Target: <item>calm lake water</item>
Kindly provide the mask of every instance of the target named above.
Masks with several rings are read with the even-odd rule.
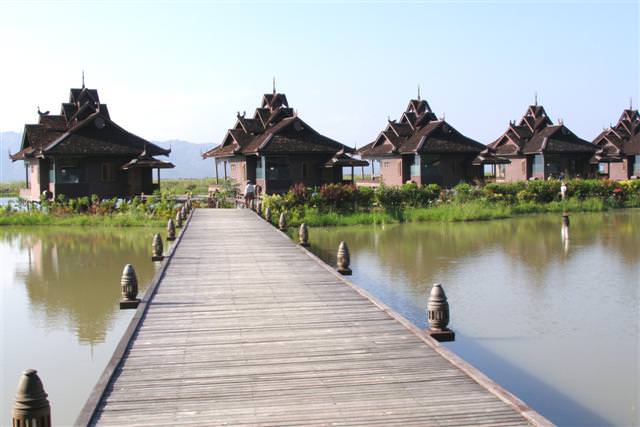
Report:
[[[442,283],[451,305],[451,327],[456,331],[456,341],[447,346],[556,424],[578,426],[639,425],[640,351],[639,335],[640,315],[640,209],[607,213],[572,215],[568,241],[561,238],[561,217],[555,215],[486,222],[443,224],[438,223],[310,229],[311,249],[331,264],[335,264],[335,253],[340,240],[346,240],[351,250],[353,274],[351,280],[421,327],[426,325],[426,303],[432,283]]]
[[[150,258],[153,229],[136,229],[53,227],[32,228],[0,227],[0,345],[0,425],[10,424],[11,408],[20,373],[27,368],[37,369],[52,403],[52,422],[58,426],[72,424],[109,359],[133,314],[133,310],[119,311],[120,288],[119,283],[122,270],[126,263],[132,263],[137,271],[141,294],[151,280],[156,269]]]

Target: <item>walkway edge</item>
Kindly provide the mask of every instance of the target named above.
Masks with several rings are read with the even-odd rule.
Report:
[[[515,410],[534,426],[548,427],[556,425],[531,408],[527,404],[492,380],[480,371],[432,338],[404,317],[366,291],[350,281],[305,247],[296,244],[300,250],[333,274],[337,278],[379,308],[396,321],[400,323],[453,365],[462,371],[479,384]],[[293,240],[285,233],[273,226],[285,238],[295,244]]]
[[[153,297],[161,281],[186,230],[195,209],[193,209],[189,215],[176,239],[161,264],[140,302],[133,317],[115,349],[114,352],[97,382],[94,386],[88,398],[74,423],[74,426],[83,427],[91,424],[95,413],[102,400],[106,390],[113,380],[113,375],[120,365],[130,345],[132,338],[145,316],[148,308],[148,303]]]

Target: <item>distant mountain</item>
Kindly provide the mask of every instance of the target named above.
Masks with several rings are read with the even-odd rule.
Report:
[[[203,160],[200,154],[212,148],[214,144],[197,144],[179,140],[171,140],[169,141],[154,141],[154,143],[165,148],[171,148],[172,151],[168,158],[162,156],[158,157],[163,160],[169,160],[177,167],[173,169],[166,169],[161,171],[161,178],[198,178],[213,177],[213,160],[209,159]],[[21,181],[25,179],[24,163],[21,161],[13,162],[8,158],[8,153],[14,153],[19,150],[22,136],[22,133],[10,132],[0,132],[0,182]]]
[[[215,144],[197,144],[179,140],[172,140],[168,141],[153,141],[153,143],[165,148],[171,148],[171,152],[168,158],[176,167],[173,169],[165,169],[161,171],[161,178],[202,178],[214,176],[214,168],[212,159],[203,160],[201,154],[212,148]],[[167,160],[165,156],[159,156],[160,159]]]

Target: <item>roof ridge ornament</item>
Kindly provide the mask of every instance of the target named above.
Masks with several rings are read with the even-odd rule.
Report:
[[[420,86],[418,83],[417,88],[417,100],[420,101],[421,99]]]
[[[86,88],[85,87],[85,79],[84,70],[82,70],[82,89]]]
[[[276,80],[275,76],[273,76],[272,83],[272,87],[273,95],[277,94],[276,93]]]
[[[538,94],[536,90],[534,93],[534,105],[537,106],[538,106]]]

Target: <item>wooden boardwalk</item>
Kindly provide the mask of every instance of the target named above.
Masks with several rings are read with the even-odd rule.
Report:
[[[376,302],[249,210],[196,209],[156,282],[155,291],[139,308],[129,332],[78,419],[77,425],[138,425],[161,426],[205,425],[246,426],[326,425],[406,426],[413,425],[546,425],[549,422],[380,303]]]

